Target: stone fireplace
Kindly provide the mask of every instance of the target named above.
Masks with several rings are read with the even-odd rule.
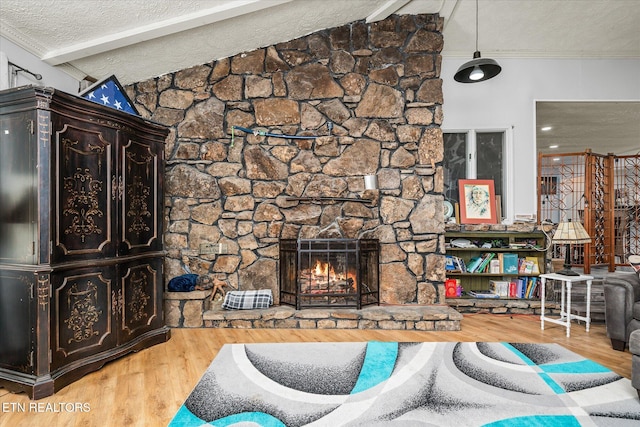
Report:
[[[280,266],[279,277],[280,303],[294,306],[298,310],[306,308],[353,308],[360,309],[364,306],[379,303],[379,242],[374,239],[282,239],[279,243],[280,252],[279,257]]]
[[[213,275],[239,290],[272,289],[275,305],[280,305],[279,274],[280,241],[304,239],[376,239],[379,243],[378,301],[382,305],[436,305],[445,303],[443,188],[442,87],[440,76],[443,20],[437,15],[394,15],[378,23],[355,22],[144,81],[126,88],[142,115],[172,128],[166,147],[165,188],[165,280],[184,273],[182,265],[185,261],[193,273]],[[376,188],[365,187],[365,177],[376,176]]]

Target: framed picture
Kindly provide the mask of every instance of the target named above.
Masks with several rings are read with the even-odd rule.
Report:
[[[484,180],[462,179],[459,182],[460,212],[460,224],[473,224],[488,223],[493,224],[497,223],[496,202],[494,180]]]
[[[541,195],[553,195],[557,194],[558,181],[558,177],[554,176],[544,176],[540,178],[541,180]]]

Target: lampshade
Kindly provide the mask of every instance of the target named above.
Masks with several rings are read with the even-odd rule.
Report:
[[[474,59],[465,63],[459,68],[454,76],[454,80],[463,83],[471,83],[484,81],[493,78],[501,72],[501,67],[495,60],[487,58],[481,58],[481,54],[479,51],[475,51],[473,55]]]
[[[586,231],[580,222],[572,222],[570,220],[559,224],[552,239],[553,243],[566,245],[565,250],[565,257],[564,268],[556,273],[559,274],[569,276],[579,276],[579,273],[572,270],[571,255],[570,245],[578,243],[590,243],[591,239]]]
[[[560,223],[557,228],[552,239],[554,243],[564,244],[563,243],[569,244],[574,243],[590,243],[592,240],[580,222],[574,222],[570,221]]]

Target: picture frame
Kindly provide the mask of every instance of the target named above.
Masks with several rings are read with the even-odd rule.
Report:
[[[540,187],[542,195],[553,195],[557,194],[558,188],[558,176],[542,176],[540,179]]]
[[[458,180],[459,188],[460,212],[460,224],[496,224],[497,222],[495,187],[493,180],[463,179]]]

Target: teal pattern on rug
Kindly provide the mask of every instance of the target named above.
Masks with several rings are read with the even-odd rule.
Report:
[[[398,342],[382,342],[372,341],[367,344],[367,349],[364,362],[356,385],[351,393],[353,394],[361,392],[377,385],[388,379],[392,374],[396,361],[398,353]]]

